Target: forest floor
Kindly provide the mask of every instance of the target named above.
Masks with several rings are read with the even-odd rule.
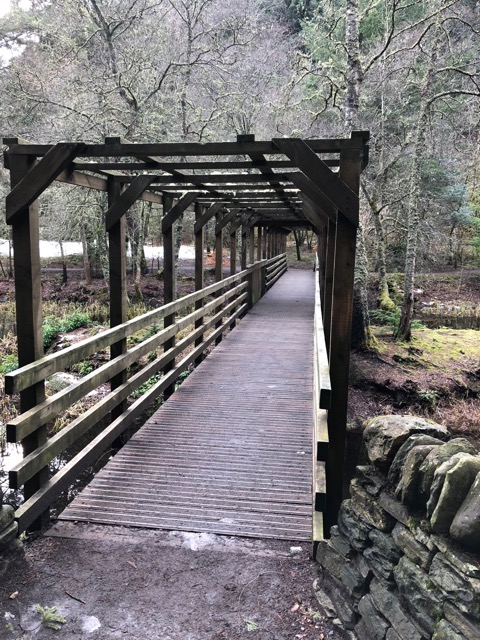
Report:
[[[313,587],[318,570],[309,556],[310,544],[236,538],[206,534],[126,529],[97,525],[60,523],[28,546],[24,557],[12,563],[3,576],[0,563],[0,638],[14,640],[91,638],[95,640],[222,640],[340,640],[343,636],[320,615]],[[49,629],[35,605],[52,608],[65,619],[57,632]]]

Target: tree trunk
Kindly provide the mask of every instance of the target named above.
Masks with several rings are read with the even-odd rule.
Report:
[[[58,242],[60,251],[62,267],[62,283],[65,284],[67,283],[68,279],[67,267],[63,248],[63,243],[60,239]]]
[[[360,104],[360,97],[363,75],[360,58],[359,5],[359,0],[347,0],[346,13],[345,46],[347,54],[347,88],[344,105],[344,124],[346,135],[350,135],[351,131],[357,129]],[[367,288],[368,284],[368,275],[366,249],[363,236],[363,230],[360,225],[357,235],[356,259],[355,264],[352,333],[352,348],[361,349],[370,349],[373,344],[369,321]]]
[[[405,262],[404,287],[404,296],[401,311],[400,323],[395,335],[396,340],[410,341],[414,298],[413,292],[416,266],[417,248],[420,219],[420,184],[421,178],[420,174],[421,162],[425,154],[425,147],[426,131],[428,124],[428,93],[434,76],[432,63],[436,55],[432,54],[430,65],[422,84],[421,97],[416,125],[413,152],[410,170],[408,211],[407,218],[408,229]]]
[[[360,224],[357,233],[356,256],[354,278],[354,297],[352,325],[352,349],[362,350],[366,350],[370,349],[374,346],[375,340],[371,333],[368,310],[368,298],[367,294],[368,278],[368,267],[364,235],[362,226]]]
[[[296,248],[297,260],[300,261],[301,261],[300,247],[300,243],[297,230],[295,228],[293,231],[295,240]]]
[[[91,285],[92,280],[91,277],[91,266],[89,256],[88,246],[86,237],[85,228],[82,223],[80,227],[81,231],[81,237],[83,258],[85,282],[87,286]]]

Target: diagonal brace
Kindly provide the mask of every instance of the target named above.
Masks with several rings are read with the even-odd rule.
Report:
[[[358,220],[359,198],[338,175],[331,170],[303,140],[297,138],[281,139],[276,138],[271,141],[288,157],[293,161],[303,174],[319,188],[327,199],[346,216],[353,225],[358,226]]]
[[[209,220],[217,214],[224,205],[222,202],[218,202],[211,205],[200,217],[195,223],[194,228],[194,233],[196,234],[200,232],[202,228],[206,225]]]
[[[56,178],[59,174],[71,164],[75,158],[85,147],[85,143],[58,143],[47,152],[32,168],[12,190],[7,196],[6,201],[6,222],[11,225],[22,211],[31,205],[45,190]]]
[[[197,192],[190,192],[181,197],[176,204],[167,212],[162,221],[162,233],[166,233],[170,228],[184,212],[194,201],[200,194]]]
[[[106,213],[106,230],[109,231],[121,218],[125,214],[156,178],[156,175],[138,175],[113,203]]]

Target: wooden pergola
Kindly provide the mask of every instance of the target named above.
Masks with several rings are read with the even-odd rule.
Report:
[[[312,229],[318,235],[319,279],[325,341],[330,370],[331,388],[328,417],[327,485],[327,528],[334,522],[342,496],[343,466],[345,443],[348,379],[356,234],[359,218],[359,181],[361,172],[368,162],[368,132],[359,131],[344,139],[303,140],[296,138],[279,138],[257,142],[252,135],[238,136],[235,142],[201,143],[129,143],[117,138],[106,138],[103,144],[68,143],[32,144],[16,138],[4,138],[6,167],[11,171],[11,190],[6,199],[6,221],[12,226],[15,276],[19,366],[24,367],[44,358],[43,351],[38,197],[55,181],[108,193],[108,205],[105,217],[109,251],[110,319],[112,328],[122,324],[127,320],[125,214],[136,201],[146,201],[163,206],[162,231],[164,242],[164,303],[176,300],[175,246],[175,223],[188,208],[195,210],[195,289],[204,289],[204,228],[210,220],[215,219],[216,263],[216,281],[223,279],[222,250],[226,233],[230,235],[231,275],[237,270],[236,237],[238,229],[242,229],[241,269],[258,260],[275,256],[285,251],[286,236],[297,227]],[[45,401],[44,381],[36,382],[20,390],[22,414]],[[46,428],[41,428],[21,439],[26,455],[46,442]],[[45,481],[46,470],[25,483],[25,497],[33,495]],[[126,338],[111,345],[112,359],[127,351]],[[126,369],[111,379],[112,388],[126,382]],[[175,313],[165,317],[165,327],[175,322]],[[112,414],[120,415],[126,405],[122,401]]]

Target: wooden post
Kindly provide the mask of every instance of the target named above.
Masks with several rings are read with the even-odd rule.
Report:
[[[252,225],[249,229],[249,256],[248,260],[249,264],[253,264],[255,260],[254,245],[255,237],[255,233],[254,228]]]
[[[241,228],[242,237],[241,256],[241,270],[245,270],[247,266],[247,260],[248,238],[248,226],[244,223]]]
[[[175,225],[171,224],[168,228],[163,229],[164,259],[164,304],[170,303],[176,299],[176,288],[177,284],[176,279],[175,246]],[[173,206],[173,198],[168,195],[163,195],[163,204],[164,218]],[[164,323],[165,328],[175,323],[175,313],[165,316]],[[164,351],[167,351],[175,346],[175,338],[171,338],[165,342]],[[174,384],[165,389],[164,394],[165,399],[172,395],[175,389]],[[168,373],[175,365],[175,361],[173,358],[163,369],[164,374]]]
[[[204,227],[202,226],[195,234],[195,290],[197,291],[204,288]],[[204,207],[196,202],[195,204],[195,222],[199,221],[203,213]],[[195,328],[199,328],[204,322],[203,317],[195,322]],[[203,334],[195,340],[195,346],[197,346],[203,342]],[[200,309],[203,305],[203,300],[195,302],[195,309]],[[197,366],[204,358],[204,354],[202,354],[194,361]]]
[[[257,250],[256,259],[257,261],[261,261],[262,257],[262,227],[258,226],[260,227],[257,227]]]
[[[215,278],[216,282],[220,282],[223,278],[223,227],[217,231],[216,228],[215,241]],[[220,223],[223,216],[222,212],[219,211],[216,215],[216,221],[217,225]],[[222,334],[216,338],[215,343],[217,346],[222,340]],[[220,327],[222,323],[222,319],[219,319],[215,326],[216,328]],[[224,293],[220,289],[217,293],[217,297],[219,297]]]
[[[332,308],[333,296],[334,273],[335,267],[335,249],[337,230],[337,225],[330,220],[327,223],[325,247],[326,245],[325,270],[325,277],[323,289],[324,291],[323,299],[324,303],[324,314],[323,318],[324,322],[324,327],[325,341],[328,353],[330,358],[331,342]]]
[[[266,259],[267,257],[267,248],[268,228],[263,228],[262,239],[262,259]]]
[[[108,231],[109,245],[109,275],[110,297],[110,326],[114,327],[127,321],[126,265],[126,225],[125,216],[121,216]],[[108,209],[119,199],[121,192],[121,183],[108,179]],[[127,351],[127,342],[126,338],[111,345],[109,354],[112,360]],[[127,381],[127,369],[112,378],[110,382],[111,391]],[[125,399],[117,405],[111,412],[111,421],[115,420],[128,407]],[[118,441],[113,445],[119,448],[122,443]]]
[[[236,273],[237,251],[237,230],[230,234],[230,275],[234,275]]]
[[[338,213],[335,252],[335,269],[333,287],[331,336],[330,371],[332,389],[331,406],[328,415],[329,446],[326,467],[327,489],[327,505],[325,523],[325,532],[328,537],[332,525],[336,523],[339,509],[344,495],[344,467],[345,460],[348,387],[352,318],[356,236],[357,228],[354,223],[339,211]],[[362,159],[361,150],[342,150],[340,157],[340,177],[353,192],[358,195]],[[350,218],[354,217],[358,223],[358,208],[350,208]]]
[[[19,210],[12,222],[12,235],[14,251],[14,273],[16,297],[16,312],[18,359],[20,368],[43,357],[44,353],[43,343],[42,312],[41,271],[39,249],[39,220],[38,201]],[[12,189],[23,179],[36,164],[36,157],[24,155],[8,155]],[[22,413],[45,401],[45,390],[43,380],[20,392],[20,409]],[[47,441],[47,429],[45,424],[22,441],[23,453],[25,457]],[[45,466],[23,486],[25,501],[38,491],[48,480],[48,466]],[[28,528],[32,531],[40,530],[49,520],[49,509]]]

